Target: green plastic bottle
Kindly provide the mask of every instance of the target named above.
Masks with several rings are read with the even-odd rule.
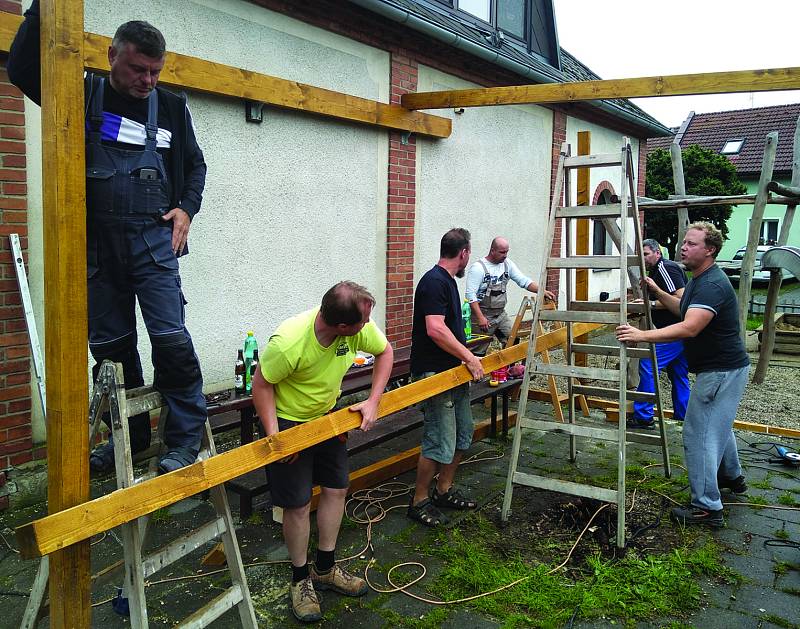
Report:
[[[245,390],[247,394],[251,394],[252,388],[251,367],[254,355],[258,348],[258,344],[253,331],[248,331],[244,344],[245,376]]]
[[[464,324],[464,328],[465,336],[467,340],[471,339],[472,334],[471,321],[471,309],[469,301],[465,299],[462,305],[462,316]]]

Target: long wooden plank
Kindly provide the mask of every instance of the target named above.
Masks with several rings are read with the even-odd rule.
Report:
[[[87,318],[86,265],[84,134],[83,127],[83,3],[66,0],[45,0],[42,4],[41,33],[42,51],[42,83],[50,87],[43,93],[41,113],[43,156],[44,293],[47,369],[47,409],[48,510],[52,514],[76,507],[90,498],[88,467],[88,384],[86,375]],[[90,547],[87,540],[51,556],[49,564],[50,616],[54,627],[84,627],[90,624]]]
[[[451,134],[451,121],[447,118],[409,110],[401,106],[383,103],[219,63],[170,52],[159,80],[163,84],[196,91],[262,102],[272,106],[305,112],[357,123],[416,133],[426,136],[445,138]],[[86,69],[108,72],[107,50],[111,41],[108,37],[88,32],[84,36],[84,62]],[[0,51],[7,53],[22,17],[0,11]]]
[[[357,428],[361,421],[360,414],[343,409],[287,431],[247,444],[165,475],[122,489],[88,502],[19,527],[16,532],[21,554],[26,558],[42,556],[89,538],[94,535],[162,508],[342,433]],[[471,380],[468,370],[463,365],[384,394],[379,409],[379,417],[383,418],[399,410]],[[524,342],[481,359],[484,370],[488,372],[525,358],[529,343]],[[564,344],[567,330],[563,328],[537,338],[536,347],[537,352]],[[577,324],[572,327],[580,335],[601,327],[595,324]]]
[[[432,109],[517,104],[533,104],[582,101],[588,100],[724,93],[755,92],[800,89],[800,67],[783,68],[643,77],[620,79],[585,81],[553,84],[526,85],[403,94],[401,104],[408,109]]]

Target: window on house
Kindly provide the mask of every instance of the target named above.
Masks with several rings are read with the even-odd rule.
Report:
[[[520,39],[525,39],[525,8],[526,0],[497,0],[497,27],[514,36]]]
[[[612,255],[612,242],[601,220],[592,220],[592,255]],[[611,195],[608,190],[604,190],[597,201],[597,205],[608,204],[611,199]]]
[[[777,243],[779,228],[779,219],[764,219],[761,224],[759,239],[759,244],[771,245]]]
[[[560,69],[560,57],[557,43],[554,14],[552,0],[416,0],[424,4],[433,3],[439,6],[445,5],[460,21],[478,28],[492,45],[500,47],[510,41],[517,45],[524,44],[527,53],[540,57],[544,62]]]
[[[724,155],[733,154],[737,154],[740,152],[744,142],[744,139],[732,139],[727,141],[726,141],[720,153]]]
[[[463,11],[481,19],[486,22],[491,22],[491,0],[458,0],[457,4],[459,10]]]

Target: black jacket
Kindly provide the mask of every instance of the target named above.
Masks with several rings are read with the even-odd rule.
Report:
[[[200,209],[206,174],[206,166],[203,155],[196,139],[185,99],[161,88],[156,88],[160,99],[167,104],[172,134],[170,153],[170,187],[172,192],[171,207],[180,207],[192,218]],[[40,28],[39,19],[39,0],[33,0],[11,46],[7,66],[10,81],[36,104],[41,104]]]

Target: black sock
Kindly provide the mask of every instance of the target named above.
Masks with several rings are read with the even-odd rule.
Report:
[[[318,574],[327,574],[334,567],[334,554],[335,550],[325,551],[318,549],[317,550],[315,565],[315,569]]]
[[[307,563],[299,567],[292,565],[292,582],[297,583],[305,579],[309,576],[309,567]]]

